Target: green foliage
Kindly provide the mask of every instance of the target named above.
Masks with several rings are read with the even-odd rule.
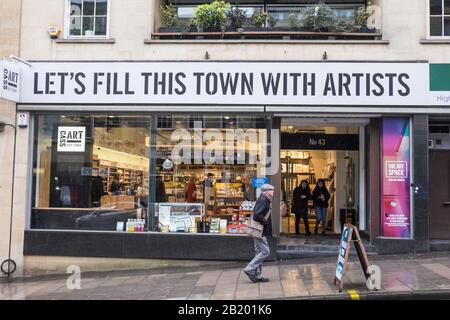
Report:
[[[278,21],[278,19],[270,15],[267,16],[267,21],[268,25],[272,28],[274,28]]]
[[[374,10],[364,6],[360,6],[356,11],[355,19],[356,24],[359,28],[363,27],[367,27],[367,23],[368,19],[374,12]]]
[[[168,27],[175,26],[177,23],[177,8],[173,5],[171,4],[163,6],[160,6],[161,12],[161,16],[162,24],[163,26]]]
[[[267,17],[267,13],[262,11],[260,12],[256,12],[252,15],[251,20],[251,24],[254,26],[258,27],[262,27],[265,25]]]
[[[237,7],[233,8],[227,12],[228,26],[232,28],[233,29],[238,29],[242,28],[245,24],[246,20],[246,16],[245,11]]]
[[[298,16],[298,12],[294,11],[293,11],[288,14],[288,23],[291,29],[292,28],[298,28],[300,26],[300,22]]]
[[[354,32],[359,29],[358,28],[353,22],[339,21],[341,22],[337,22],[334,26],[333,31],[340,32]]]
[[[194,24],[201,28],[203,32],[221,31],[224,26],[226,22],[227,16],[227,12],[231,6],[230,4],[220,0],[221,1],[215,1],[209,4],[204,4],[196,7],[194,11],[195,17],[193,20]]]
[[[310,6],[305,10],[304,15],[304,26],[309,28],[315,31],[332,30],[335,26],[337,22],[337,18],[335,12],[330,7],[325,4],[323,0],[320,0],[316,5]]]

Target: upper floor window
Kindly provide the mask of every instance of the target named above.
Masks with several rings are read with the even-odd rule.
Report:
[[[432,37],[450,37],[450,0],[429,0],[429,35]]]
[[[65,33],[67,37],[108,37],[108,15],[110,0],[67,0],[66,19],[66,24]]]

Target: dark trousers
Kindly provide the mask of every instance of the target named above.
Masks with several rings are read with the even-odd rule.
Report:
[[[295,227],[297,235],[299,232],[300,234],[300,225],[301,219],[303,219],[305,226],[306,233],[308,233],[310,232],[309,228],[308,213],[308,208],[306,207],[304,207],[300,209],[300,212],[295,214]]]

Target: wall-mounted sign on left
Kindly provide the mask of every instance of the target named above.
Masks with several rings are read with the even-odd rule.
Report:
[[[20,101],[19,100],[20,84],[20,71],[19,67],[14,62],[10,62],[3,60],[5,61],[0,61],[0,70],[1,74],[0,75],[1,79],[0,92],[0,98],[16,102]]]

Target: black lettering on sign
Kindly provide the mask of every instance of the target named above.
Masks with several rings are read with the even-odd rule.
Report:
[[[127,71],[125,74],[125,94],[128,95],[133,95],[135,92],[132,90],[130,90],[129,83],[129,74]]]
[[[280,73],[277,73],[275,79],[272,73],[269,73],[266,80],[266,75],[265,73],[261,73],[262,82],[263,86],[264,93],[265,95],[269,95],[269,91],[271,91],[273,95],[277,95],[280,79]]]
[[[380,83],[378,79],[384,79],[384,78],[383,74],[379,73],[377,73],[373,75],[373,83],[377,86],[379,90],[373,89],[372,92],[375,96],[382,96],[384,93],[384,88],[381,83]]]
[[[328,73],[327,76],[324,91],[324,96],[327,96],[329,91],[331,91],[331,95],[334,96],[336,96],[336,92],[333,75],[332,73]]]
[[[75,88],[74,91],[77,95],[81,95],[85,93],[85,84],[82,82],[81,77],[83,80],[86,76],[84,73],[80,72],[75,74],[75,82],[78,84],[79,88]]]
[[[399,95],[405,97],[403,96],[408,96],[410,93],[410,88],[406,82],[405,83],[405,79],[410,79],[410,77],[409,75],[405,73],[401,73],[398,78],[399,84],[405,89],[403,90],[398,90]]]
[[[36,71],[34,74],[34,94],[43,94],[43,90],[40,90],[38,89],[39,85],[39,75]],[[6,87],[3,88],[6,89]],[[6,69],[5,70],[6,72]]]
[[[184,79],[186,78],[186,74],[181,72],[175,75],[175,80],[176,82],[179,86],[180,87],[175,89],[175,93],[179,95],[183,95],[186,91],[186,87],[182,79]]]

